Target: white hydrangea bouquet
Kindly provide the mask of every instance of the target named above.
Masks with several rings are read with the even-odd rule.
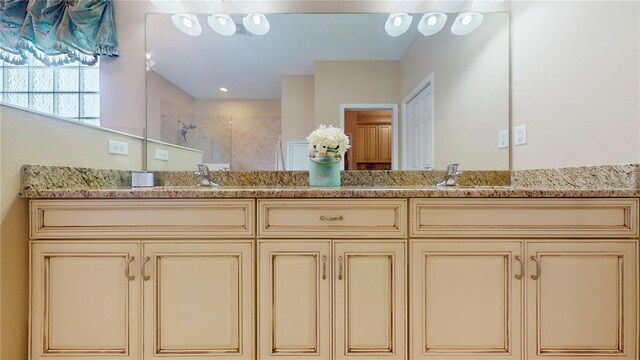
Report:
[[[314,131],[306,138],[309,143],[309,149],[312,155],[317,156],[332,156],[339,157],[345,153],[351,146],[349,144],[349,139],[344,133],[342,129],[332,126],[320,125],[320,127]]]
[[[344,133],[342,129],[331,126],[320,125],[318,129],[314,131],[307,137],[310,152],[309,183],[310,187],[339,187],[341,183],[340,175],[341,171],[340,163],[343,154],[350,148],[349,139]]]

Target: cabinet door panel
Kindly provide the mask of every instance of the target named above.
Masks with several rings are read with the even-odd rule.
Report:
[[[378,161],[385,163],[390,163],[392,159],[392,135],[391,137],[392,131],[390,125],[379,125],[379,152]]]
[[[521,267],[514,257],[521,256],[521,242],[494,243],[486,242],[451,243],[414,241],[412,247],[411,325],[411,350],[413,359],[440,358],[444,359],[453,356],[474,358],[480,356],[484,359],[521,359],[521,304],[522,284],[515,276],[520,275]]]
[[[145,359],[161,357],[176,357],[196,355],[200,358],[226,358],[253,359],[253,339],[252,243],[243,242],[233,243],[184,243],[176,244],[148,243],[144,244],[145,259],[149,258],[145,271],[150,280],[144,282],[145,324]]]
[[[378,126],[374,125],[366,125],[366,157],[368,162],[378,162]]]
[[[263,359],[284,357],[290,359],[307,357],[311,355],[324,359],[329,358],[330,344],[330,247],[329,242],[321,241],[289,242],[285,243],[268,242],[260,243],[259,256],[259,337],[259,358]]]
[[[367,157],[367,135],[366,126],[362,125],[357,127],[356,142],[356,162],[367,162],[368,158]]]
[[[343,359],[356,356],[364,357],[383,356],[392,359],[404,359],[406,350],[405,345],[406,308],[405,281],[405,242],[398,241],[393,243],[369,243],[337,242],[334,249],[335,318],[334,326],[335,340],[335,359]]]
[[[611,243],[530,243],[527,248],[529,257],[534,256],[540,265],[540,277],[536,280],[528,277],[528,351],[530,359],[543,358],[565,358],[569,356],[595,356],[599,358],[611,357],[632,359],[637,355],[635,342],[637,317],[636,308],[636,251],[634,243]],[[537,269],[534,261],[529,259],[530,273],[535,273]]]
[[[139,279],[135,270],[139,264],[138,253],[138,245],[134,243],[106,244],[87,244],[37,243],[32,245],[32,274],[31,359],[38,359],[51,356],[70,356],[76,359],[138,359],[138,341]],[[126,277],[125,270],[127,263],[134,279],[130,280]]]

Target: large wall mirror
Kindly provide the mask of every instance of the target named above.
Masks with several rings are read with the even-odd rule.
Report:
[[[488,13],[475,31],[463,36],[453,34],[451,28],[457,14],[450,14],[442,31],[426,37],[416,27],[423,14],[412,14],[413,21],[407,33],[392,38],[384,28],[389,14],[365,14],[266,14],[271,29],[264,35],[254,35],[243,26],[243,14],[231,14],[231,21],[236,24],[236,32],[228,37],[215,32],[209,24],[207,14],[185,20],[199,35],[189,35],[178,28],[183,20],[168,14],[148,14],[146,19],[147,69],[147,162],[149,170],[193,170],[198,163],[209,164],[213,170],[227,168],[233,171],[260,170],[302,170],[308,163],[305,137],[321,124],[343,127],[354,147],[345,156],[345,169],[444,169],[448,163],[459,162],[464,170],[509,169],[509,146],[499,146],[499,133],[509,129],[510,67],[510,17],[508,13]]]

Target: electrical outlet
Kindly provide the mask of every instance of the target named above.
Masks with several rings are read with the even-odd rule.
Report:
[[[509,146],[509,131],[508,129],[504,129],[504,130],[499,131],[499,148],[508,148]]]
[[[169,151],[160,149],[155,149],[155,159],[158,160],[165,161],[169,161]]]
[[[128,144],[129,143],[112,140],[108,140],[108,154],[124,155],[128,155]]]
[[[527,143],[527,132],[526,125],[520,125],[514,128],[514,144],[517,145],[523,145]]]

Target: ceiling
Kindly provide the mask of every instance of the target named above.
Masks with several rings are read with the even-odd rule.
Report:
[[[155,62],[154,70],[197,99],[281,99],[281,75],[313,75],[315,61],[400,60],[417,34],[416,26],[412,26],[408,32],[396,38],[388,36],[383,28],[388,14],[266,14],[272,29],[264,36],[244,35],[223,36],[214,32],[207,23],[206,15],[197,16],[203,30],[200,36],[192,37],[183,33],[172,24],[170,14],[148,14],[147,19],[147,48]],[[242,15],[231,15],[236,24],[242,24]],[[220,87],[228,87],[229,93],[219,92]]]

